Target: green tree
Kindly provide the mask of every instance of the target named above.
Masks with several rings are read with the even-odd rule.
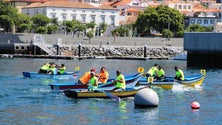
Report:
[[[97,25],[93,22],[88,23],[86,25],[88,29],[89,27],[92,31],[95,27]]]
[[[129,29],[127,27],[121,26],[119,28],[118,26],[115,30],[119,33],[118,34],[120,37],[129,36]]]
[[[47,32],[47,27],[40,26],[36,28],[36,33],[42,34],[46,34]]]
[[[14,24],[13,19],[7,15],[1,15],[0,18],[0,27],[5,28],[3,29],[7,32],[10,32],[11,30],[11,28]]]
[[[31,27],[31,18],[27,15],[23,14],[19,14],[19,15],[16,21],[15,22],[16,28],[18,33],[19,32],[25,32],[26,30],[29,31]]]
[[[4,0],[0,0],[0,13],[2,20],[9,21],[7,22],[2,22],[1,21],[0,26],[3,28],[8,32],[16,32],[14,31],[15,23],[18,17],[18,13],[17,9],[11,6],[9,2],[5,2]]]
[[[164,29],[162,32],[162,36],[168,38],[168,39],[172,37],[173,37],[173,33],[168,29]]]
[[[137,32],[141,33],[150,34],[150,30],[153,29],[162,33],[163,29],[167,29],[175,33],[183,29],[183,15],[178,11],[167,6],[161,5],[155,8],[149,7],[143,12],[139,13],[139,15],[134,26],[135,27],[137,28]]]
[[[91,39],[94,35],[94,31],[92,30],[91,30],[87,32],[86,35],[89,39],[89,44],[91,44]]]
[[[63,24],[63,26],[67,27],[63,30],[66,30],[67,33],[71,33],[69,32],[73,31],[74,26],[74,22],[72,21],[64,21]]]
[[[53,18],[49,20],[51,21],[50,22],[47,27],[47,33],[50,34],[51,34],[57,30],[58,30],[59,24],[58,23],[58,19],[57,18]]]
[[[107,25],[104,21],[103,23],[101,23],[99,27],[101,28],[101,31],[99,32],[104,33],[106,31]]]
[[[40,28],[41,30],[43,26],[44,27],[45,27],[50,23],[50,19],[46,16],[42,14],[38,14],[34,16],[31,18],[31,19],[33,23],[33,27],[36,32],[37,29],[40,30],[37,28],[42,27]],[[47,32],[47,29],[46,30]]]
[[[213,31],[213,27],[211,26],[208,27],[202,26],[198,24],[194,24],[189,26],[188,26],[186,30],[188,32],[212,32]]]

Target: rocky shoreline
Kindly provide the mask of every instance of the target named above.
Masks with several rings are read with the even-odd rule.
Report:
[[[123,57],[142,58],[171,58],[176,56],[177,55],[187,53],[180,47],[166,47],[168,46],[162,47],[156,47],[138,46],[108,46],[110,45],[93,46],[81,45],[81,47],[79,51],[79,46],[66,46],[59,47],[60,54],[64,56],[70,56],[89,57]],[[80,51],[80,55],[79,53]]]

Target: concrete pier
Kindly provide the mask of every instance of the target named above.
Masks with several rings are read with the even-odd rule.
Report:
[[[203,32],[199,33],[185,33],[184,38],[184,48],[187,52],[187,66],[190,67],[212,68],[222,68],[222,38],[222,33],[216,32]]]

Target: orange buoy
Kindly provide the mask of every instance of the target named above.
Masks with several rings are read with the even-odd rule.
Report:
[[[194,109],[199,109],[200,108],[200,104],[198,102],[194,102],[191,104],[191,108]]]

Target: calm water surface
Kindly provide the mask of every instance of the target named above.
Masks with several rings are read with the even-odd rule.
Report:
[[[222,120],[221,110],[222,112],[222,106],[221,69],[207,69],[207,75],[202,87],[199,86],[195,88],[184,88],[178,85],[171,90],[165,90],[158,88],[153,88],[158,94],[160,102],[158,108],[145,108],[143,109],[135,108],[133,98],[124,98],[119,102],[109,99],[72,99],[68,98],[62,93],[51,91],[50,87],[45,84],[52,81],[39,79],[24,79],[22,75],[22,71],[38,71],[39,67],[45,62],[54,62],[58,64],[64,63],[66,66],[68,71],[73,71],[76,66],[80,67],[80,75],[94,66],[99,71],[100,66],[105,66],[109,72],[111,77],[115,77],[115,70],[120,69],[124,75],[129,75],[137,72],[137,67],[143,67],[147,70],[155,63],[160,64],[165,70],[167,76],[174,76],[173,66],[177,65],[183,69],[186,75],[192,75],[199,72],[200,69],[194,69],[186,68],[186,61],[158,60],[143,61],[139,60],[107,60],[103,59],[91,60],[58,60],[36,59],[0,59],[0,124],[5,125],[24,125],[28,124],[39,125],[60,125],[64,124],[71,125],[76,124],[105,125],[103,124],[134,125],[142,124],[153,125],[171,125],[175,124],[192,125],[212,125],[221,124]],[[194,101],[198,101],[202,107],[198,110],[192,110],[189,105]]]

